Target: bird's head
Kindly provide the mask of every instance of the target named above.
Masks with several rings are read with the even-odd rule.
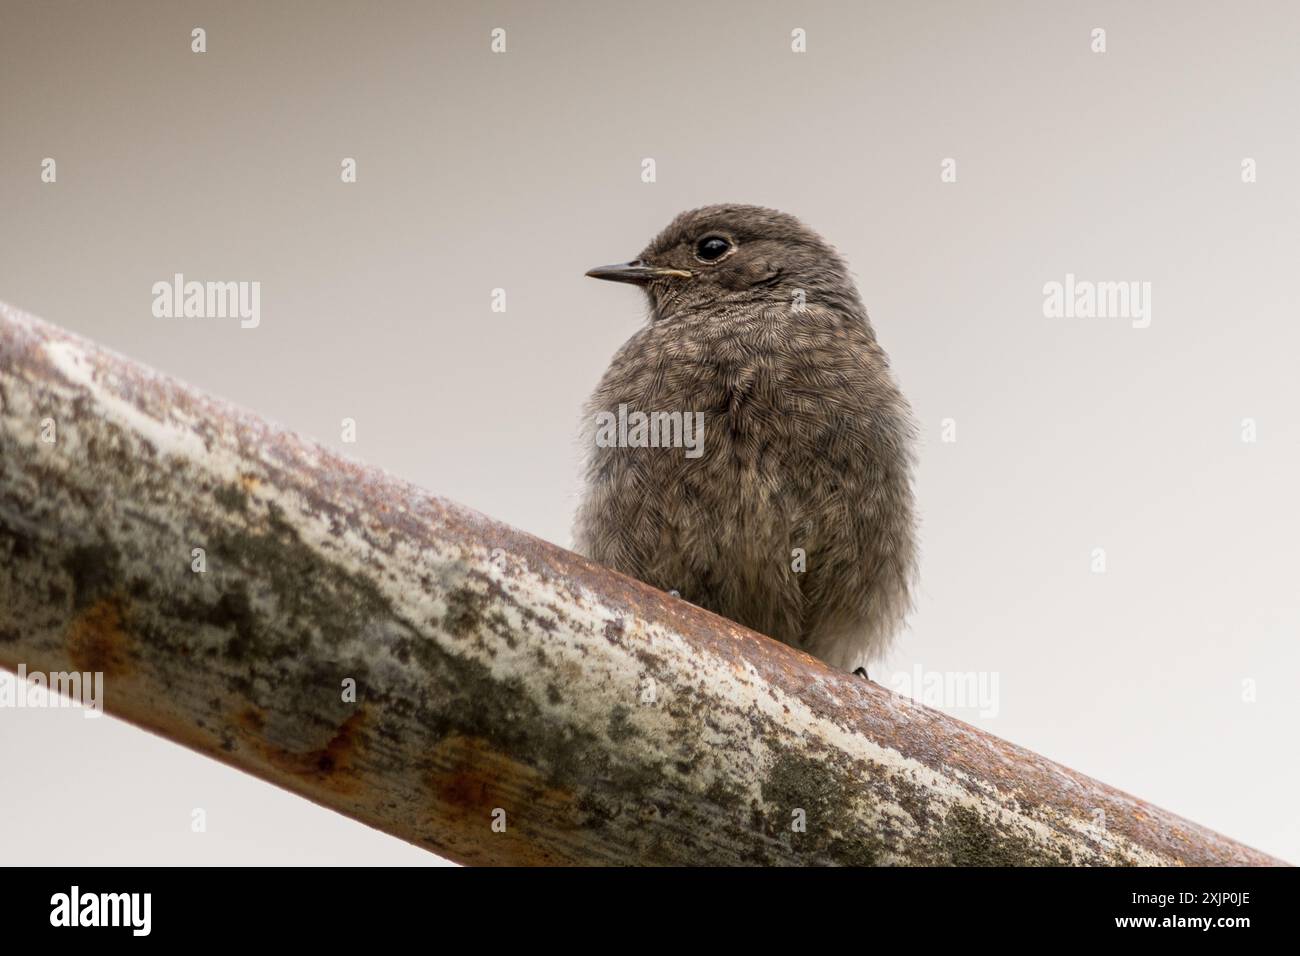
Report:
[[[640,284],[646,291],[657,319],[716,306],[815,304],[859,312],[862,307],[842,259],[829,244],[793,216],[764,207],[728,204],[703,207],[680,214],[631,262],[595,268],[587,272],[589,277]]]

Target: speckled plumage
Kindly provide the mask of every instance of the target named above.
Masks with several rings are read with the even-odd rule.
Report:
[[[643,285],[651,304],[651,320],[618,351],[587,406],[585,491],[574,523],[576,548],[595,560],[814,655],[846,671],[862,666],[885,649],[909,609],[916,562],[915,523],[911,477],[915,428],[842,259],[816,234],[787,214],[752,206],[709,206],[680,215],[643,251],[637,265],[676,272],[633,280]],[[596,447],[596,413],[615,412],[622,403],[631,411],[703,412],[703,454],[692,459],[680,448]],[[701,238],[725,237],[732,249],[717,263],[696,256]],[[797,571],[796,548],[806,552],[806,570]]]

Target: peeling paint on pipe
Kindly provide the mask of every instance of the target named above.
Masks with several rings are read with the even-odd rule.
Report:
[[[8,307],[0,306],[0,666],[45,671],[101,671],[108,712],[455,861],[477,864],[973,864],[977,865],[1276,864],[1280,861],[796,651],[317,445]],[[203,549],[206,571],[195,572],[195,549]],[[344,699],[347,680],[356,681],[356,702]]]

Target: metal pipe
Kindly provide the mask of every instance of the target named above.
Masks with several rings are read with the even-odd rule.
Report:
[[[101,672],[108,712],[455,861],[482,864],[1272,864],[1280,861],[727,621],[338,454],[11,308],[0,306],[0,666],[46,672]]]

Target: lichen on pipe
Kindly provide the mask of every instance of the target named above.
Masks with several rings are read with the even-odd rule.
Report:
[[[108,712],[455,861],[490,864],[1266,864],[1279,862],[1234,841],[620,575],[331,451],[13,309],[0,306],[0,666],[47,672],[101,672]]]

